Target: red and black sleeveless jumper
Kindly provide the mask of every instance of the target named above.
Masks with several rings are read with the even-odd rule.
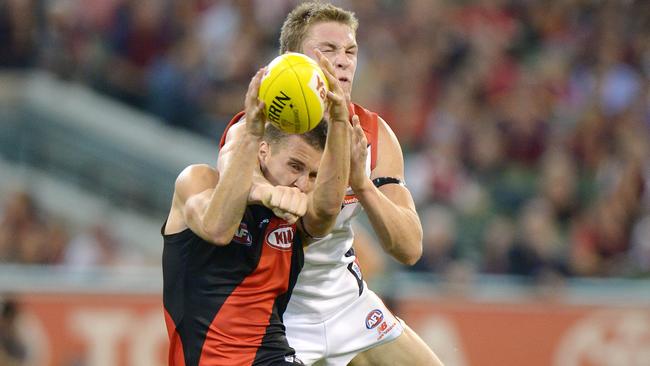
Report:
[[[220,365],[271,365],[284,360],[295,353],[286,340],[282,316],[304,261],[302,244],[296,232],[296,226],[274,216],[271,210],[258,204],[247,207],[239,228],[230,244],[223,246],[218,246],[205,241],[189,229],[170,235],[164,235],[163,264],[163,299],[166,323],[170,341],[169,366]]]

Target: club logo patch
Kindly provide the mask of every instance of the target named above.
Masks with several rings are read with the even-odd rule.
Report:
[[[242,222],[236,232],[232,240],[233,242],[244,245],[249,246],[252,244],[252,239],[249,231],[248,231],[246,223]]]
[[[357,195],[351,194],[353,195],[347,195],[344,197],[343,206],[349,205],[352,204],[357,203],[359,202],[356,196]]]
[[[383,321],[384,317],[383,313],[378,309],[374,309],[367,315],[365,323],[367,329],[372,329],[376,327]]]
[[[266,239],[267,244],[276,249],[284,251],[290,251],[292,246],[293,239],[295,234],[293,226],[282,226],[271,231],[267,234]]]

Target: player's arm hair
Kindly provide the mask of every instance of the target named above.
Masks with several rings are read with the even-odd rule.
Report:
[[[348,183],[350,168],[350,130],[348,121],[333,121],[328,122],[328,129],[326,142],[315,183],[314,191],[310,194],[306,213],[302,220],[303,229],[311,236],[317,238],[327,235],[334,226],[342,204]]]
[[[423,235],[421,223],[416,211],[412,196],[404,184],[385,184],[378,188],[372,183],[371,179],[367,179],[362,186],[355,189],[355,193],[367,214],[370,222],[384,250],[402,264],[412,265],[419,260],[422,254],[422,241]],[[378,134],[377,164],[370,178],[385,177],[393,177],[404,181],[404,166],[402,150],[396,137],[388,125],[383,119],[379,118]]]
[[[179,175],[175,185],[175,195],[180,201],[184,222],[192,231],[205,240],[217,245],[226,245],[230,243],[241,221],[245,210],[252,181],[253,171],[258,163],[257,154],[260,139],[244,132],[238,141],[234,143],[231,159],[223,165],[221,174],[206,165],[194,165],[187,168]]]

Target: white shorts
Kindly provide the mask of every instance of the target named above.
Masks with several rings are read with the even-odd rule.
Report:
[[[289,343],[296,351],[297,357],[307,365],[312,365],[318,361],[318,365],[337,366],[347,365],[358,353],[395,339],[401,335],[404,329],[401,323],[387,308],[379,297],[366,287],[361,296],[351,304],[337,312],[332,318],[320,323],[310,323],[298,322],[290,317],[284,319]]]

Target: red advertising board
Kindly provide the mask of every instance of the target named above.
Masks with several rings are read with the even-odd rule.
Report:
[[[594,366],[599,365],[650,366],[650,308],[641,306],[604,306],[530,302],[514,303],[482,303],[463,300],[408,299],[396,301],[396,312],[430,344],[447,366],[490,366],[494,365],[559,366]],[[77,364],[92,366],[161,366],[166,364],[167,337],[165,329],[160,295],[94,294],[67,294],[21,294],[18,298],[22,306],[21,331],[29,347],[33,365],[71,366]]]
[[[91,366],[142,365],[152,366],[166,365],[167,339],[162,308],[162,296],[153,295],[104,294],[85,295],[63,294],[33,295],[25,294],[18,296],[21,307],[20,328],[30,353],[30,365],[47,366],[62,366],[85,365]]]
[[[430,344],[446,365],[467,366],[517,365],[536,366],[637,366],[650,365],[650,308],[638,306],[587,306],[540,302],[510,303],[483,303],[459,301],[412,300],[400,302],[398,310],[400,316]]]

